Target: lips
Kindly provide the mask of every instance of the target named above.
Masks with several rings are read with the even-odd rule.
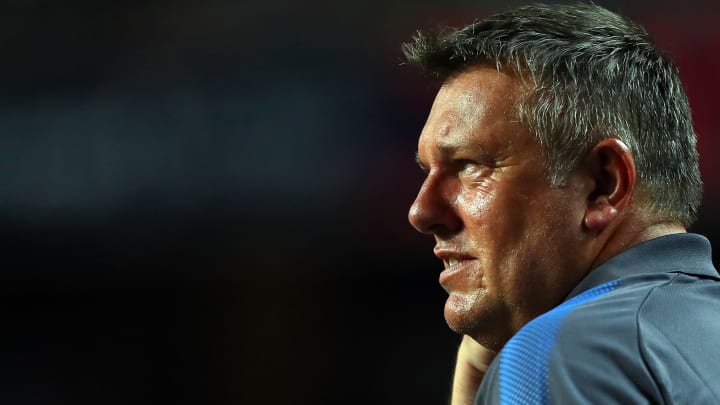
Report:
[[[443,261],[445,269],[455,266],[465,261],[474,259],[474,257],[456,250],[444,249],[439,248],[435,248],[434,253],[439,259]]]
[[[453,280],[460,276],[473,264],[476,259],[473,257],[464,253],[454,250],[448,250],[436,248],[434,252],[437,257],[443,261],[444,265],[444,270],[440,273],[439,280],[440,284],[447,290]]]
[[[473,259],[471,260],[460,260],[456,263],[448,266],[440,273],[439,278],[439,282],[446,290],[453,284],[453,280],[461,277],[466,274],[470,266],[472,266],[475,260]]]

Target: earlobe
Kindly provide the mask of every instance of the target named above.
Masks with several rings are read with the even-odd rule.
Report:
[[[618,217],[618,209],[610,204],[608,198],[605,196],[601,196],[594,201],[593,207],[588,207],[584,219],[584,224],[586,228],[592,231],[599,232],[604,229]]]
[[[622,141],[614,138],[608,138],[598,143],[592,150],[588,156],[587,162],[589,166],[588,171],[592,177],[594,187],[589,194],[583,223],[586,229],[595,233],[599,233],[612,224],[629,204],[633,194],[636,177],[634,162],[631,151]]]

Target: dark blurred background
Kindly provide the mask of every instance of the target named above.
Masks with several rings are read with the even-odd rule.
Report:
[[[524,3],[516,1],[389,1],[381,2],[180,0],[150,1],[0,1],[0,230],[0,404],[367,404],[442,404],[447,395],[458,337],[448,330],[441,315],[445,294],[436,282],[441,264],[432,255],[433,240],[415,233],[405,215],[422,177],[414,162],[416,140],[435,92],[414,70],[401,65],[399,46],[418,29],[461,24]],[[678,63],[694,109],[706,188],[704,208],[695,229],[719,243],[718,223],[720,128],[716,99],[720,91],[720,7],[713,2],[598,1],[643,23]]]

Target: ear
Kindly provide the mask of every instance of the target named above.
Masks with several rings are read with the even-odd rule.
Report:
[[[584,224],[587,229],[595,233],[599,233],[612,223],[629,204],[633,193],[636,179],[636,173],[634,161],[631,151],[622,141],[614,138],[609,138],[601,141],[592,149],[587,158],[588,170],[593,181],[594,187],[588,197],[587,206],[584,218]]]

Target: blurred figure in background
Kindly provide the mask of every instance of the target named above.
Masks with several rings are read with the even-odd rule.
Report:
[[[455,370],[452,403],[634,403],[720,403],[720,387],[712,381],[720,372],[720,350],[714,344],[720,336],[720,325],[713,321],[720,313],[720,277],[712,265],[709,240],[685,230],[695,221],[702,194],[695,137],[688,101],[675,65],[657,49],[643,28],[597,5],[528,6],[484,19],[459,30],[435,35],[420,34],[403,48],[407,59],[442,83],[418,142],[417,161],[427,175],[409,212],[409,221],[421,232],[435,236],[435,255],[445,263],[439,282],[449,294],[445,307],[445,320],[453,330],[463,335]]]

